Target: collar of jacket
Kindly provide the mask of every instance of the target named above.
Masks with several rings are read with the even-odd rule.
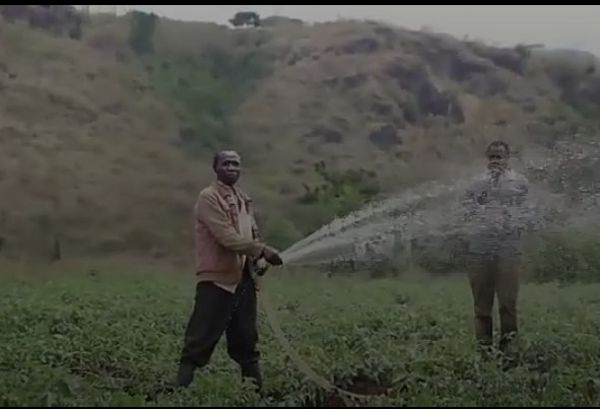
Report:
[[[248,206],[248,203],[250,200],[248,196],[238,188],[234,186],[230,186],[216,179],[212,184],[213,188],[217,191],[220,197],[230,206],[237,204],[239,209],[242,205]]]

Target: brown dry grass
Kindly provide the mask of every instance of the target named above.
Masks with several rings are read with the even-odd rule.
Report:
[[[2,24],[0,35],[11,40],[0,43],[0,58],[9,72],[1,76],[3,87],[0,108],[0,149],[4,155],[1,163],[3,178],[0,182],[1,207],[7,219],[3,235],[6,239],[5,253],[16,255],[25,253],[44,258],[50,254],[55,234],[61,238],[65,255],[110,250],[164,254],[188,243],[190,236],[188,225],[191,209],[199,184],[209,179],[200,172],[201,165],[185,160],[181,152],[170,143],[176,136],[176,122],[168,108],[151,93],[139,90],[140,77],[136,66],[119,61],[114,47],[124,39],[115,36],[107,48],[89,46],[92,39],[102,35],[94,29],[82,43],[59,39],[19,26]]]

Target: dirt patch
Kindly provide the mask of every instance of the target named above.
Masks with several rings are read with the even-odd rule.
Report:
[[[335,385],[343,390],[358,395],[364,395],[364,399],[360,399],[351,397],[344,397],[338,392],[330,392],[321,394],[313,401],[305,402],[305,407],[347,407],[346,402],[351,401],[357,404],[366,404],[369,396],[384,396],[388,391],[390,387],[382,385],[377,381],[363,376],[358,376],[347,382],[339,382]]]
[[[402,144],[402,139],[399,137],[395,128],[393,125],[385,125],[371,132],[368,136],[369,140],[380,149],[385,150],[389,149],[391,147]]]
[[[319,138],[327,143],[341,143],[344,138],[342,134],[336,130],[320,126],[315,128],[308,133],[303,136],[309,138]]]

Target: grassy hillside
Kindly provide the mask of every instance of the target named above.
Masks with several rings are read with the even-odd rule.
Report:
[[[376,23],[348,21],[313,25],[293,24],[269,24],[261,29],[233,29],[213,24],[180,22],[160,19],[149,24],[146,15],[130,15],[120,18],[97,15],[84,25],[82,41],[59,38],[17,23],[0,22],[0,234],[2,241],[0,256],[12,258],[51,258],[59,246],[63,257],[102,256],[118,253],[189,260],[191,208],[198,191],[211,177],[210,158],[215,149],[232,146],[243,153],[246,170],[244,185],[256,198],[265,235],[283,247],[333,218],[357,207],[370,198],[461,169],[474,162],[489,139],[502,138],[513,142],[522,156],[548,157],[556,154],[556,141],[591,135],[600,99],[598,74],[594,59],[520,49],[497,49],[433,33],[409,31]]]

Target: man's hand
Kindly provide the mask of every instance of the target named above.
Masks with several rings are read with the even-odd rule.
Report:
[[[277,250],[271,247],[267,246],[266,246],[263,251],[262,255],[267,262],[272,265],[279,266],[283,264],[283,261],[280,256]]]
[[[265,259],[263,258],[262,258],[255,261],[255,271],[258,276],[263,276],[266,272],[268,270],[269,266]]]

